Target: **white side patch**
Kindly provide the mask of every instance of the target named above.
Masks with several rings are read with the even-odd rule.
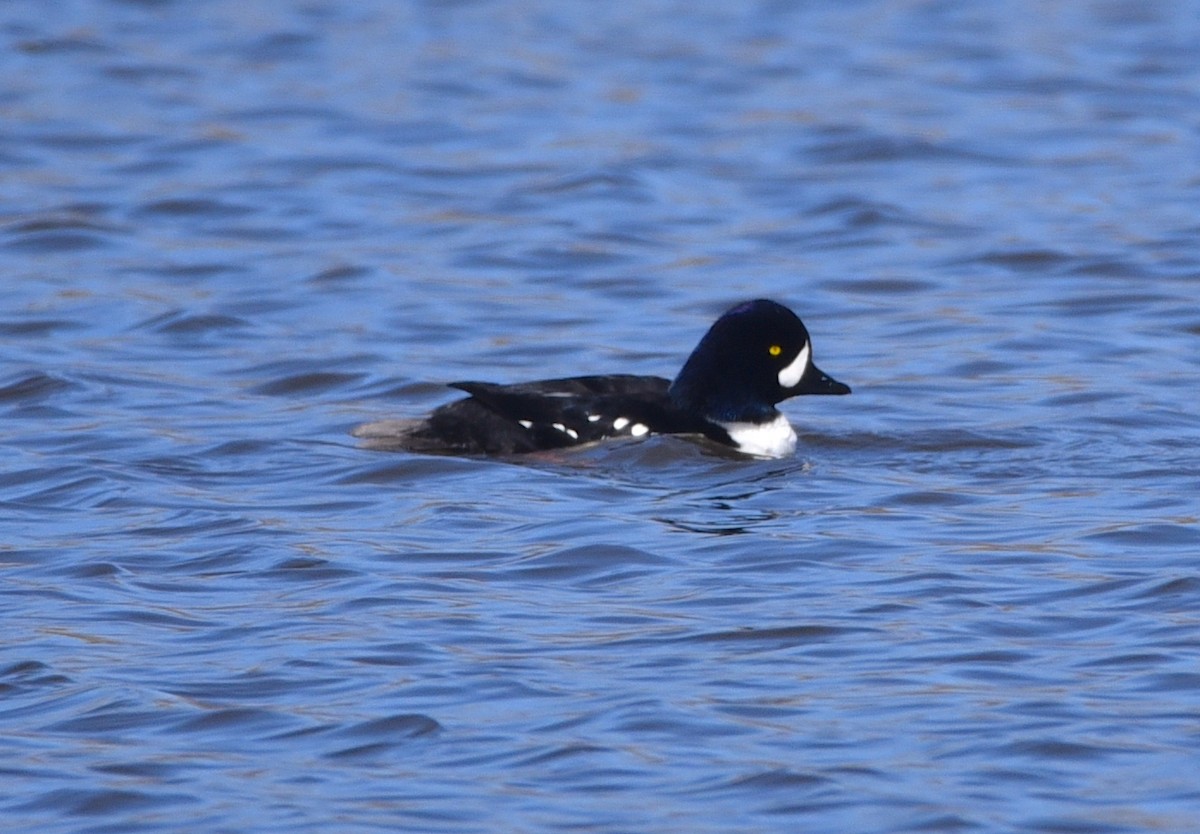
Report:
[[[641,437],[649,432],[649,428],[645,425],[640,423],[635,423],[630,429],[630,434],[634,437]]]
[[[615,419],[613,423],[613,429],[616,431],[620,431],[624,429],[631,422],[626,418],[620,417]]]
[[[593,423],[598,421],[602,419],[601,415],[591,414],[587,416],[588,421]]]
[[[721,424],[741,452],[759,457],[778,458],[793,454],[797,444],[797,437],[794,430],[784,415],[780,414],[773,421],[766,423],[734,422]]]
[[[526,429],[530,429],[533,425],[532,421],[526,420],[518,420],[519,425]]]
[[[781,387],[788,389],[796,386],[809,367],[811,359],[811,346],[807,341],[794,360],[778,372],[778,380]]]

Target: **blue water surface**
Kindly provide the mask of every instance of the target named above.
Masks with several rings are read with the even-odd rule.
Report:
[[[15,832],[913,832],[1196,832],[1200,818],[1200,414],[1200,16],[1191,2],[585,2],[8,0],[0,9],[0,626],[0,830]],[[679,438],[652,438],[510,462],[370,451],[349,435],[362,422],[418,416],[457,395],[443,383],[615,372],[672,376],[712,319],[735,301],[778,298],[806,319],[821,368],[854,387],[853,396],[788,401],[801,446],[789,460],[740,460]]]

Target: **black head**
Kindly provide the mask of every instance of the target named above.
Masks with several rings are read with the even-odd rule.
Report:
[[[700,341],[671,385],[670,394],[676,405],[718,421],[760,421],[774,414],[774,405],[787,398],[803,394],[849,394],[849,387],[828,377],[812,363],[810,336],[800,319],[789,309],[772,301],[759,299],[735,306],[720,317]]]

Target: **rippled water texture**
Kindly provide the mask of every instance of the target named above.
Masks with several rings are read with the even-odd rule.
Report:
[[[7,0],[0,7],[0,455],[0,828],[7,832],[830,832],[1193,832],[1200,829],[1200,424],[1200,17],[1193,2],[510,2]],[[652,438],[513,463],[368,451],[348,434],[364,421],[414,417],[454,396],[442,383],[619,372],[672,375],[717,312],[758,295],[794,305],[813,333],[818,364],[855,393],[786,403],[802,440],[793,460],[739,461],[678,439]]]

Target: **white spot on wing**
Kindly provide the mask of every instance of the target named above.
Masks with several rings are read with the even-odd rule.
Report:
[[[566,434],[573,439],[578,439],[578,432],[573,429],[567,427],[561,423],[553,423],[552,427],[561,432]]]
[[[521,419],[523,420],[518,420],[519,425],[526,429],[530,429],[533,425],[532,421]]]
[[[613,423],[613,429],[617,431],[623,430],[631,422],[626,418],[620,417],[615,419]]]
[[[649,432],[649,428],[645,425],[640,423],[635,423],[630,429],[630,434],[635,437],[641,437]]]
[[[806,342],[793,361],[778,372],[778,379],[780,386],[786,389],[795,387],[808,369],[811,361],[811,345]]]
[[[587,417],[588,421],[593,423],[598,421],[602,419],[602,415],[589,414]]]
[[[735,422],[720,424],[728,433],[739,451],[753,456],[772,458],[783,457],[794,453],[797,443],[797,437],[794,430],[784,415],[780,414],[772,421],[767,423]]]

